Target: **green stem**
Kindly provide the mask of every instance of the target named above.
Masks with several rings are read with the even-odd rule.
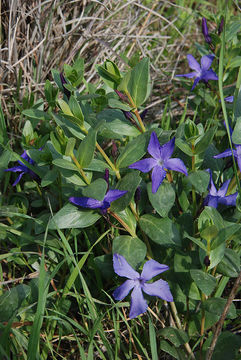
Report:
[[[130,104],[133,108],[133,110],[132,110],[136,116],[137,119],[140,125],[142,132],[144,133],[146,130],[140,115],[136,107],[136,105],[133,100],[129,92],[127,91],[125,92],[129,100]]]
[[[71,156],[71,158],[77,167],[80,173],[87,185],[91,184],[90,183],[89,179],[86,176],[78,161],[73,153],[69,156]]]
[[[97,142],[96,143],[96,147],[101,154],[104,158],[108,164],[112,169],[115,173],[118,180],[120,180],[120,174],[118,169],[116,169],[115,165],[114,165],[105,152]]]
[[[196,194],[194,186],[192,186],[192,192],[193,208],[193,218],[195,218],[196,214],[197,205],[196,200]],[[192,171],[195,171],[195,153],[194,155],[195,150],[195,146],[196,145],[192,144],[192,154],[193,152],[192,161]],[[195,226],[194,228],[194,234],[195,232]]]
[[[132,237],[136,237],[136,233],[127,225],[125,221],[121,219],[118,215],[110,210],[108,211],[110,215],[112,215],[115,219],[119,221],[119,222],[126,230]]]

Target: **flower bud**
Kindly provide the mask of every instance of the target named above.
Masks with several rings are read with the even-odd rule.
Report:
[[[208,44],[211,44],[212,41],[208,31],[207,23],[206,18],[203,17],[202,20],[202,32],[204,36],[205,40]]]

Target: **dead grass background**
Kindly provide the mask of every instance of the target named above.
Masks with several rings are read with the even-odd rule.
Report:
[[[51,80],[51,68],[62,70],[64,62],[70,64],[77,55],[83,57],[86,65],[85,72],[85,79],[89,82],[95,82],[97,78],[94,65],[102,63],[107,57],[116,62],[123,70],[126,66],[122,54],[129,58],[138,52],[141,57],[148,56],[151,60],[152,80],[156,81],[148,107],[160,107],[160,103],[164,102],[173,87],[172,80],[180,59],[185,58],[187,50],[182,49],[201,33],[199,27],[195,26],[195,31],[189,31],[196,20],[191,16],[190,9],[179,6],[177,1],[141,1],[127,0],[123,1],[111,0],[4,0],[0,0],[1,27],[0,32],[0,61],[0,86],[3,108],[10,114],[11,95],[17,91],[20,102],[25,92],[43,93],[44,82],[47,78]],[[185,13],[188,19],[185,31],[181,32],[177,25],[181,13]]]

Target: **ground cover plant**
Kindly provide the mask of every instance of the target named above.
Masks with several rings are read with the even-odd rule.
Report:
[[[200,35],[196,44],[190,36],[183,56],[170,81],[181,108],[176,117],[172,115],[172,94],[167,97],[160,119],[154,115],[148,104],[152,96],[157,96],[158,90],[152,75],[157,62],[152,55],[137,52],[130,56],[135,42],[114,57],[112,52],[98,63],[91,62],[91,70],[81,51],[74,53],[73,58],[61,67],[52,65],[39,93],[35,94],[32,90],[20,100],[21,70],[13,93],[14,105],[6,105],[6,95],[2,100],[0,117],[1,209],[0,237],[1,241],[0,266],[0,353],[2,359],[238,359],[241,355],[240,324],[240,275],[241,191],[240,182],[241,160],[241,61],[240,52],[241,32],[240,9],[235,2],[219,2],[219,6],[208,9],[205,1],[199,9],[197,2],[191,2],[184,17],[185,0],[172,4],[146,1],[139,5],[150,10],[144,17],[146,24],[152,13],[166,16],[166,23],[171,24],[167,16],[178,15],[178,23],[168,33],[172,42],[187,26],[192,10],[198,20]],[[51,13],[47,28],[50,29],[56,9],[63,19],[63,9],[54,2],[49,2]],[[44,55],[35,65],[35,85],[41,82]],[[82,19],[92,14],[93,6],[92,1],[80,8]],[[147,42],[146,49],[153,55],[157,46],[155,40]],[[17,122],[14,126],[11,117],[13,113]],[[171,73],[167,68],[163,77]],[[139,36],[144,32],[141,25]]]

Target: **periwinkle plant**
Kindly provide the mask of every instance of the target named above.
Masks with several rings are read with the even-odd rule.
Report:
[[[120,71],[115,63],[109,60],[96,68],[105,85],[92,86],[89,94],[86,89],[81,93],[78,87],[83,68],[80,59],[72,66],[65,67],[67,74],[53,72],[60,94],[58,100],[51,98],[51,94],[57,94],[50,82],[47,89],[52,112],[47,113],[35,106],[26,114],[31,120],[33,115],[40,114],[41,121],[48,121],[48,126],[51,130],[43,150],[43,160],[30,159],[25,151],[21,156],[31,165],[42,167],[39,196],[31,183],[27,191],[31,209],[27,215],[17,214],[29,222],[22,230],[18,222],[13,236],[19,233],[28,239],[33,236],[31,246],[44,244],[53,252],[56,246],[64,247],[56,252],[53,262],[66,265],[64,275],[71,271],[70,281],[61,276],[60,282],[64,288],[58,293],[65,298],[72,295],[71,287],[76,286],[74,295],[85,293],[83,312],[87,326],[92,313],[104,312],[117,314],[124,328],[126,319],[122,311],[126,304],[113,302],[131,299],[129,318],[134,319],[141,315],[135,326],[146,323],[146,310],[150,302],[149,327],[150,334],[156,328],[162,339],[160,346],[165,350],[164,341],[172,344],[174,332],[190,358],[195,358],[196,348],[201,353],[206,351],[212,337],[209,333],[222,312],[222,292],[228,278],[238,276],[239,267],[237,234],[240,230],[240,216],[235,206],[238,201],[239,176],[232,168],[223,169],[220,158],[234,156],[240,170],[240,143],[234,144],[234,149],[223,147],[219,132],[223,119],[220,111],[219,95],[207,88],[188,95],[187,105],[181,118],[169,118],[163,113],[162,126],[156,121],[147,121],[148,114],[143,109],[150,93],[150,63],[148,58],[144,58],[132,68]],[[202,55],[200,65],[192,55],[187,55],[188,63],[193,72],[179,76],[195,79],[191,90],[200,88],[200,82],[218,81],[217,67],[219,51],[215,51],[217,58],[214,63],[214,54]],[[19,160],[17,166],[5,170],[20,173],[13,186],[26,174],[35,179],[37,175]],[[206,22],[203,18],[203,32],[206,42],[210,44],[210,36]],[[234,111],[233,122],[238,129],[240,122],[235,108],[227,111]],[[78,289],[79,283],[74,283],[78,275],[81,280],[83,287]],[[163,330],[159,329],[159,319],[165,322]],[[127,278],[122,285],[116,275]],[[165,280],[155,277],[165,272]],[[157,322],[152,326],[153,312]],[[33,218],[37,226],[29,225]],[[214,171],[216,176],[215,185],[212,177]],[[67,261],[63,256],[71,253]],[[84,313],[90,304],[89,314]],[[161,313],[164,302],[166,311]],[[50,219],[46,230],[45,221]],[[189,100],[192,107],[188,113]],[[54,237],[57,245],[51,244]],[[89,298],[93,292],[95,300]],[[50,240],[46,235],[49,228]],[[109,317],[105,324],[112,321]]]

